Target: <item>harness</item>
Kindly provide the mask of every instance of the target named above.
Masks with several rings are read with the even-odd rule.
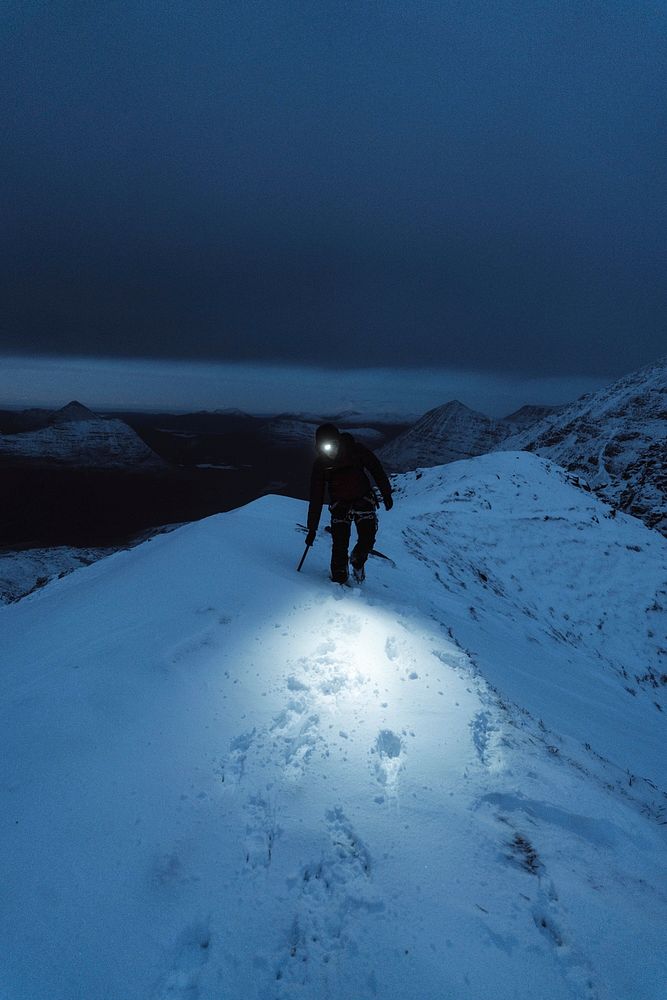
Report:
[[[366,520],[374,520],[377,524],[377,518],[376,509],[380,506],[375,493],[362,497],[354,501],[338,501],[333,504],[329,505],[332,524],[341,523],[349,523]],[[364,507],[357,507],[357,504],[364,502],[371,504],[370,510]]]

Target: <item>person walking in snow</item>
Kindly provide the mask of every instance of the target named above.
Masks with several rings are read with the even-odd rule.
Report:
[[[343,584],[348,580],[348,557],[356,580],[361,583],[365,576],[365,563],[374,546],[378,523],[376,509],[378,505],[367,471],[371,474],[380,491],[387,512],[393,505],[391,486],[382,465],[373,452],[355,440],[350,433],[341,433],[332,423],[325,423],[317,428],[315,436],[317,455],[312,468],[306,542],[306,546],[312,546],[315,540],[326,492],[331,516],[332,553],[331,562],[331,580]],[[349,558],[348,553],[352,522],[357,528],[357,540]]]

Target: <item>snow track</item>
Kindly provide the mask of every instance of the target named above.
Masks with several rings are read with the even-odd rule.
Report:
[[[521,455],[519,476],[508,456],[495,456],[425,474],[383,521],[383,543],[402,569],[373,560],[363,589],[337,588],[326,579],[327,539],[317,541],[304,574],[295,574],[294,523],[302,512],[298,502],[270,497],[235,512],[200,522],[89,567],[0,612],[0,660],[3,678],[2,851],[9,864],[0,944],[8,958],[0,984],[3,1000],[144,997],[154,1000],[355,1000],[492,996],[498,1000],[618,1000],[658,1000],[665,972],[661,957],[667,911],[661,795],[654,781],[627,773],[653,761],[661,713],[653,703],[662,693],[647,683],[630,697],[618,669],[640,654],[644,673],[656,644],[658,611],[638,591],[657,595],[665,542],[628,518],[611,523],[601,545],[618,542],[603,631],[572,615],[576,601],[540,584],[541,559],[517,556],[512,524],[551,503],[553,518],[538,537],[563,576],[569,558],[562,531],[580,537],[581,511],[566,518],[556,500],[581,496],[563,480],[545,492],[546,463]],[[627,611],[612,598],[625,566],[640,557],[644,580],[631,593],[653,624],[626,644],[613,638]],[[577,670],[583,698],[596,682],[604,693],[586,746],[586,712],[571,712]],[[630,736],[604,739],[627,703]],[[568,620],[579,639],[549,635],[548,623]],[[497,512],[504,499],[517,508],[515,516]],[[598,544],[599,525],[586,529],[590,545]]]

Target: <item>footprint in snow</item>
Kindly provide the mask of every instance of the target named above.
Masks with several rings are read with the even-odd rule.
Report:
[[[405,670],[405,676],[410,680],[415,680],[419,679],[419,675],[415,667],[415,662],[414,657],[405,644],[397,640],[395,636],[388,636],[385,642],[385,654],[390,662],[394,663],[398,666],[403,666]]]
[[[167,974],[155,993],[156,1000],[197,1000],[200,996],[200,978],[209,958],[211,945],[210,929],[206,921],[197,921],[184,930],[177,941],[171,970]]]
[[[398,659],[399,653],[398,644],[396,638],[392,636],[386,638],[385,647],[385,654],[390,661],[394,661]]]
[[[385,905],[375,897],[372,885],[372,859],[369,851],[339,805],[324,814],[331,845],[319,860],[305,866],[297,877],[288,881],[289,887],[297,892],[294,915],[287,928],[275,964],[276,998],[291,1000],[305,987],[311,997],[323,991],[328,995],[336,979],[336,957],[355,945],[351,926],[358,911],[363,910],[370,914],[381,913]]]
[[[300,718],[296,726],[291,727],[277,738],[277,747],[278,757],[283,762],[284,776],[291,780],[297,780],[302,777],[315,750],[325,743],[319,732],[319,715],[311,714]]]
[[[251,869],[267,868],[271,865],[275,842],[281,832],[280,828],[277,824],[275,807],[261,795],[257,794],[250,797],[245,806],[247,820],[243,847],[245,862]]]
[[[397,781],[399,773],[403,766],[404,744],[400,737],[390,729],[383,729],[379,733],[371,750],[371,754],[373,758],[373,768],[377,781],[389,791],[393,791]]]
[[[326,817],[334,849],[339,861],[348,867],[350,873],[353,869],[359,875],[370,878],[372,865],[370,853],[362,841],[355,832],[350,822],[344,814],[340,806],[326,812]]]
[[[176,664],[188,659],[195,658],[216,645],[216,637],[212,629],[206,629],[199,633],[188,637],[173,647],[170,658],[171,664]]]
[[[230,741],[228,755],[221,765],[219,771],[223,783],[231,788],[240,783],[244,775],[247,757],[257,737],[256,728],[241,734]]]
[[[196,877],[187,874],[176,850],[156,857],[152,866],[151,880],[155,886],[169,888],[197,881]]]
[[[402,749],[402,741],[394,732],[388,729],[381,730],[376,740],[376,748],[382,757],[393,759],[400,756]]]
[[[588,959],[568,932],[565,911],[561,906],[557,889],[550,877],[545,863],[528,834],[513,821],[512,812],[519,808],[533,819],[533,828],[539,833],[540,819],[553,820],[551,813],[559,811],[547,808],[544,815],[540,815],[539,809],[530,808],[543,805],[500,793],[492,793],[482,797],[481,801],[505,808],[496,813],[496,818],[502,826],[504,845],[503,855],[507,862],[520,873],[520,878],[528,878],[530,883],[524,882],[520,896],[528,905],[528,914],[538,933],[553,950],[561,966],[564,977],[575,995],[583,1000],[599,1000],[599,994],[595,984]],[[511,839],[507,840],[508,829],[513,832]]]
[[[331,641],[320,644],[311,656],[302,657],[299,662],[302,677],[308,679],[298,682],[304,685],[306,691],[312,690],[315,696],[334,697],[351,687],[357,687],[364,683],[364,678],[358,669],[352,668],[349,656],[337,652],[337,645]]]
[[[232,615],[222,612],[214,606],[209,605],[207,606],[203,606],[195,609],[195,614],[199,615],[216,616],[218,625],[228,625],[232,623],[233,619]]]
[[[485,711],[478,711],[470,723],[470,727],[473,743],[478,757],[480,761],[485,767],[489,767],[492,762],[492,741],[494,736],[497,732],[497,727],[494,723],[489,712]]]
[[[553,884],[548,878],[542,877],[538,883],[538,887],[530,907],[530,913],[537,930],[552,948],[561,965],[564,977],[574,995],[585,1000],[599,1000],[600,995],[596,986],[588,958],[570,938],[562,920],[557,892]]]

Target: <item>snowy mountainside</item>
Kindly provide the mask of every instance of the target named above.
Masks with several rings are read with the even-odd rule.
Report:
[[[507,452],[453,465],[445,470],[437,468],[398,478],[397,502],[421,511],[404,530],[404,541],[414,556],[431,568],[434,581],[447,592],[449,620],[453,621],[451,598],[457,597],[455,634],[480,664],[485,679],[561,735],[590,746],[612,761],[618,754],[618,726],[637,733],[617,766],[660,783],[665,776],[655,764],[665,756],[656,739],[646,742],[640,734],[648,719],[657,738],[662,729],[662,712],[667,709],[667,650],[665,646],[667,614],[667,547],[661,538],[591,495],[578,492],[578,480],[551,462]],[[497,652],[501,637],[513,648],[514,663],[501,662]],[[424,497],[438,496],[438,509],[422,514]],[[553,702],[555,680],[563,689]]]
[[[660,535],[577,489],[559,467],[528,453],[496,454],[396,478],[396,504],[382,519],[377,543],[398,565],[371,558],[363,589],[338,588],[327,579],[329,542],[323,530],[298,575],[304,503],[268,496],[241,509],[195,523],[86,567],[0,611],[1,732],[0,785],[6,898],[0,915],[3,999],[110,998],[288,1000],[356,1000],[490,996],[497,1000],[659,1000],[664,987],[665,881],[665,628],[667,543]]]
[[[408,471],[422,466],[433,466],[468,458],[490,451],[507,435],[508,429],[502,421],[495,421],[455,400],[430,410],[404,432],[380,449],[378,455],[388,469],[394,472]]]
[[[55,577],[63,576],[83,566],[87,565],[111,553],[113,549],[87,548],[80,548],[68,546],[46,547],[18,551],[0,552],[0,604],[17,601]]]
[[[559,412],[506,439],[498,446],[503,450],[529,450],[551,459],[567,469],[583,475],[598,495],[621,509],[642,519],[649,525],[667,534],[667,357],[626,376],[596,392],[582,397]]]
[[[145,529],[120,545],[103,547],[55,546],[23,548],[18,550],[0,550],[0,605],[12,603],[21,599],[55,579],[60,579],[77,569],[87,566],[120,550],[139,545],[158,534],[176,530],[180,524],[168,524],[155,528]]]
[[[120,419],[99,417],[81,404],[74,401],[51,415],[46,426],[32,430],[0,435],[0,457],[50,463],[66,466],[101,468],[156,469],[166,467],[166,463],[148,447],[130,426]]]

